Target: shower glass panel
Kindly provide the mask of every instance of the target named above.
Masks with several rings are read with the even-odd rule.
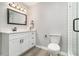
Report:
[[[72,9],[73,9],[72,11],[72,15],[75,14],[72,18],[74,18],[73,20],[73,24],[72,28],[73,26],[72,37],[72,55],[77,56],[79,56],[79,3],[75,2],[77,3],[73,3],[72,5]],[[73,14],[73,12],[74,12],[74,13]]]

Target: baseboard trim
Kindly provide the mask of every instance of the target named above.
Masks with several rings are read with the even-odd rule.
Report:
[[[46,50],[48,50],[48,48],[43,46],[36,45],[36,47]]]
[[[34,46],[32,47],[31,47],[27,50],[19,55],[20,56],[24,56],[26,53],[36,47]]]
[[[68,54],[66,52],[60,51],[59,55],[62,56],[68,56]]]
[[[34,46],[42,49],[47,50],[48,50],[48,48],[43,46],[38,45]],[[62,51],[60,51],[59,54],[61,56],[68,56],[67,53],[66,53]]]

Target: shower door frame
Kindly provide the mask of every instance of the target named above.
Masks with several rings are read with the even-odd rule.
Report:
[[[79,56],[79,50],[78,52],[79,46],[78,48],[79,42],[78,44],[79,40],[78,41],[79,35],[78,37],[79,33],[79,32],[77,32],[73,31],[73,20],[77,18],[79,18],[78,15],[79,17],[79,11],[77,10],[79,10],[78,6],[79,8],[79,3],[75,2],[68,2],[68,55],[71,56],[75,56],[73,55],[78,56]],[[73,47],[74,47],[74,48],[73,49]]]

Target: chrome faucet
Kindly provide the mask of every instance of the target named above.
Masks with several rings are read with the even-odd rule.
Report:
[[[17,31],[17,27],[15,27],[11,30],[13,31]]]

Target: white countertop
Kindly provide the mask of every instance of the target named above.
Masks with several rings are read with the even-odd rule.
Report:
[[[32,31],[28,30],[26,31],[1,31],[0,33],[12,34],[15,33],[21,33],[24,32],[22,33],[27,32],[33,32],[37,30],[30,30]]]

